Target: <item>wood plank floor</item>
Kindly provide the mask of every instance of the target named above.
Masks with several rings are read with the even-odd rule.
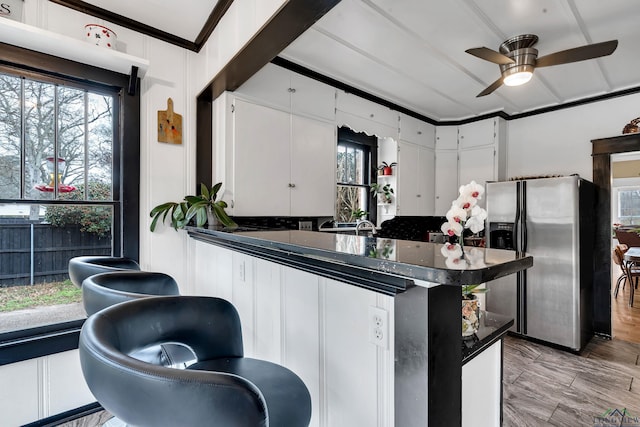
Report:
[[[640,417],[640,344],[627,342],[617,339],[610,340],[594,337],[580,355],[563,351],[515,337],[507,337],[505,341],[504,362],[504,426],[594,426],[599,417],[611,409],[627,410],[629,414]]]
[[[640,289],[636,290],[634,294],[634,306],[630,308],[628,304],[630,293],[630,286],[628,283],[623,289],[622,284],[617,298],[614,297],[614,289],[616,281],[620,274],[620,268],[614,264],[614,268],[612,268],[612,298],[611,302],[612,312],[612,333],[613,337],[632,342],[640,343]]]

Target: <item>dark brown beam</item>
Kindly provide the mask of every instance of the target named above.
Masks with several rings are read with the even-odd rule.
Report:
[[[199,52],[204,45],[207,41],[211,34],[226,12],[233,2],[233,0],[218,0],[215,7],[212,11],[210,15],[205,24],[198,35],[195,40],[195,44],[197,48],[195,52]]]
[[[281,9],[231,60],[200,93],[197,98],[196,149],[196,183],[212,183],[212,111],[211,104],[222,92],[235,90],[264,66],[272,60],[287,46],[335,6],[341,0],[290,0]]]
[[[197,98],[202,99],[213,100],[225,91],[232,91],[236,89],[274,58],[293,41],[316,22],[341,0],[289,0],[280,10],[231,60],[214,78]]]

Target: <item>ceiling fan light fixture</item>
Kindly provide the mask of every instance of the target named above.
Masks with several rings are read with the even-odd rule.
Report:
[[[530,81],[533,75],[533,69],[529,70],[518,70],[510,69],[507,76],[506,74],[503,79],[503,83],[507,86],[517,86],[522,85]]]

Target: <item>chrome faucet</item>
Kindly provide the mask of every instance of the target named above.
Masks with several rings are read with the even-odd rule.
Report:
[[[356,236],[357,236],[361,226],[364,224],[369,226],[371,230],[372,235],[375,235],[377,232],[375,224],[368,220],[361,220],[356,226],[355,230]]]

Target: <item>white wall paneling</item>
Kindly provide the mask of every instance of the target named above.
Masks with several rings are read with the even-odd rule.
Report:
[[[379,307],[389,312],[389,329],[393,330],[393,298],[267,261],[197,241],[195,247],[196,267],[205,267],[207,259],[216,265],[203,274],[199,281],[210,275],[211,279],[200,285],[201,294],[224,297],[217,277],[228,277],[233,283],[231,299],[241,318],[246,356],[259,358],[282,364],[297,373],[308,387],[312,397],[313,414],[311,426],[334,427],[360,425],[393,426],[393,338],[390,334],[388,348],[380,348],[369,341],[369,307]]]
[[[322,335],[320,328],[321,323],[319,305],[319,278],[309,273],[290,268],[284,266],[283,285],[283,314],[285,321],[283,333],[284,355],[283,364],[300,376],[309,390],[312,400],[313,411],[310,426],[315,427],[320,426],[320,415],[323,411],[324,402],[322,402],[321,387],[320,342]]]
[[[46,357],[47,365],[48,379],[46,383],[49,406],[48,411],[50,415],[61,413],[87,404],[96,401],[86,384],[81,369],[78,349],[66,352],[57,354]]]
[[[84,380],[80,368],[78,351],[75,350],[0,366],[0,419],[0,426],[14,426],[27,424],[39,419],[44,418],[77,408],[95,401]]]
[[[0,414],[3,424],[10,426],[14,426],[26,424],[45,416],[45,412],[43,407],[44,401],[42,394],[45,386],[40,382],[39,370],[38,368],[39,362],[36,358],[31,360],[23,361],[8,365],[0,366],[0,410]]]
[[[637,106],[640,101],[640,93],[598,102],[510,121],[508,125],[508,176],[517,176],[552,174],[567,174],[578,173],[581,177],[592,180],[591,140],[613,136],[621,134],[624,125],[639,115]]]
[[[462,427],[497,427],[501,425],[500,421],[502,405],[500,404],[502,389],[501,373],[502,365],[502,339],[492,345],[462,367]]]

